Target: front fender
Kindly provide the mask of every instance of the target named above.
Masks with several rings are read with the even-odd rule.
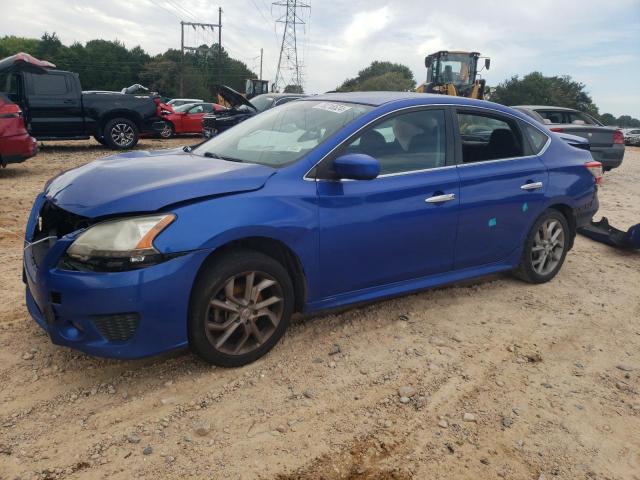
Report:
[[[252,237],[263,237],[281,242],[295,254],[302,264],[308,279],[317,278],[319,233],[318,228],[318,210],[315,192],[315,182],[300,182],[299,186],[286,193],[280,192],[276,195],[277,189],[267,189],[205,200],[170,210],[176,214],[176,220],[154,240],[155,245],[162,253],[172,253],[199,250],[214,251],[231,242]],[[308,284],[309,299],[315,290],[314,285]]]

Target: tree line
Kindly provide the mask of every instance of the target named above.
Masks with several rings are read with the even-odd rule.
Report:
[[[597,106],[591,97],[586,91],[586,86],[567,75],[561,76],[546,76],[539,72],[532,72],[522,77],[514,76],[500,83],[496,87],[488,89],[487,100],[506,105],[543,105],[567,107],[588,113],[606,125],[618,126],[622,128],[633,127],[640,127],[640,120],[627,115],[616,117],[609,113],[600,114]],[[360,71],[357,76],[346,80],[335,89],[338,91],[411,91],[417,86],[411,69],[403,65],[386,61],[374,61],[371,65]]]
[[[230,86],[239,91],[244,91],[246,79],[258,77],[242,61],[232,58],[225,49],[215,44],[210,46],[204,45],[199,48],[197,53],[188,53],[182,58],[180,50],[170,49],[160,54],[152,56],[139,46],[129,49],[121,42],[96,39],[83,44],[76,42],[69,46],[63,45],[55,33],[45,33],[40,39],[6,36],[0,38],[0,59],[21,52],[26,52],[38,58],[52,62],[60,69],[77,72],[84,90],[97,90],[118,91],[133,84],[138,83],[169,98],[180,96],[180,78],[182,73],[185,97],[211,99],[213,92],[213,87],[220,83]]]
[[[258,77],[243,61],[232,58],[225,49],[216,44],[210,46],[202,45],[196,53],[186,53],[183,59],[179,50],[171,49],[153,56],[138,46],[129,49],[121,42],[96,39],[83,44],[76,42],[69,46],[63,45],[56,34],[45,32],[40,39],[6,36],[0,38],[0,59],[22,51],[56,64],[58,68],[79,73],[84,90],[109,90],[118,91],[137,82],[167,97],[176,97],[180,95],[180,78],[182,77],[185,97],[210,99],[213,95],[213,87],[219,83],[230,86],[240,92],[244,91],[246,79]],[[640,128],[640,120],[627,115],[616,117],[609,113],[600,113],[584,85],[568,76],[546,76],[539,72],[532,72],[522,77],[514,76],[489,89],[488,100],[507,105],[537,104],[569,107],[589,113],[606,125]],[[404,65],[387,61],[375,61],[355,76],[344,81],[336,91],[410,91],[415,89],[416,81],[410,68]],[[294,91],[289,85],[284,91]]]

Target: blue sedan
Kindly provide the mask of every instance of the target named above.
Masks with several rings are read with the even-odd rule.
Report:
[[[240,366],[263,356],[281,339],[294,312],[311,312],[398,295],[497,272],[510,271],[525,282],[546,283],[556,275],[573,243],[577,226],[588,224],[598,207],[597,185],[602,171],[580,139],[551,132],[544,125],[510,108],[482,101],[414,93],[364,92],[310,97],[262,113],[194,148],[148,152],[136,151],[101,159],[64,173],[49,182],[36,200],[27,225],[24,267],[27,309],[53,342],[99,356],[133,359],[187,346],[207,361],[222,366]]]

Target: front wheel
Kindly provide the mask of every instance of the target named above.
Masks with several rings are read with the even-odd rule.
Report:
[[[165,122],[165,126],[160,132],[160,137],[166,139],[172,138],[175,134],[175,131],[173,125],[169,122]]]
[[[520,264],[514,272],[517,277],[530,283],[544,283],[556,276],[563,264],[570,244],[570,231],[568,223],[563,214],[556,210],[548,209],[538,219],[529,233],[526,239]]]
[[[132,121],[125,118],[116,118],[107,122],[104,128],[103,137],[107,146],[113,149],[119,150],[130,149],[134,147],[138,143],[139,135],[137,125]]]
[[[205,266],[194,286],[189,317],[189,341],[191,349],[207,362],[224,367],[238,367],[252,362],[266,354],[284,334],[293,312],[294,298],[292,282],[285,268],[279,263],[270,257],[258,252],[243,250],[231,253]]]

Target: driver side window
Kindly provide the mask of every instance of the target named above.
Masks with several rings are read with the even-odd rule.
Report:
[[[198,105],[190,109],[189,110],[188,114],[194,114],[203,113],[204,110],[202,105]]]
[[[430,169],[445,166],[446,162],[446,132],[445,111],[438,109],[429,109],[400,114],[392,117],[367,129],[353,141],[349,143],[343,151],[344,154],[357,153],[366,154],[377,159],[380,164],[380,175],[400,173]]]

